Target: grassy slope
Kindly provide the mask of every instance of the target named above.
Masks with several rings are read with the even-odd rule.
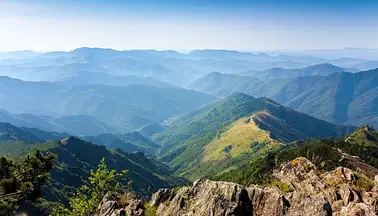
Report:
[[[336,126],[284,107],[266,98],[255,98],[242,94],[234,94],[229,97],[172,120],[168,123],[172,127],[154,137],[163,147],[157,155],[166,162],[180,175],[193,179],[200,177],[216,176],[225,171],[235,169],[246,165],[251,159],[264,154],[269,150],[278,148],[281,144],[308,137],[337,137],[345,135],[348,131],[348,127]]]
[[[272,139],[268,131],[261,130],[250,117],[245,117],[247,118],[242,118],[231,124],[228,129],[224,132],[216,139],[213,140],[206,146],[201,163],[207,163],[224,159],[238,157],[242,156],[244,154],[250,154],[255,153],[262,150],[266,150],[280,145],[279,141]],[[262,149],[257,147],[260,144],[262,144]]]
[[[168,122],[168,125],[174,126],[161,133],[154,136],[154,140],[163,145],[158,154],[161,158],[180,148],[177,144],[184,141],[189,140],[190,142],[190,138],[204,134],[208,132],[215,131],[226,125],[231,123],[242,117],[246,116],[252,112],[262,110],[264,106],[263,102],[247,95],[235,93],[230,97],[223,99],[199,109],[175,118]]]
[[[276,169],[281,164],[289,161],[301,156],[308,158],[322,171],[328,171],[340,166],[353,167],[353,164],[349,164],[345,161],[337,150],[340,149],[349,154],[358,156],[371,166],[378,168],[378,132],[370,130],[366,132],[365,128],[360,128],[345,138],[337,139],[323,139],[309,140],[293,143],[293,145],[283,147],[264,156],[255,158],[243,169],[229,171],[212,178],[216,180],[231,181],[247,185],[252,184],[264,184],[266,185],[274,181],[271,176],[273,169]]]

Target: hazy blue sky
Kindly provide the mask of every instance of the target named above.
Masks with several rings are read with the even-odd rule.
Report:
[[[214,0],[137,0],[133,1],[105,0],[0,0],[0,50],[4,51],[13,50],[33,50],[37,51],[68,50],[83,46],[96,47],[105,47],[117,49],[175,49],[179,50],[204,49],[272,50],[293,49],[314,49],[355,47],[378,48],[378,0],[267,0],[263,1],[251,0],[234,0],[230,1]]]

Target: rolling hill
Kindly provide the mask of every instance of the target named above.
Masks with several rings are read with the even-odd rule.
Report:
[[[65,85],[108,85],[113,86],[136,85],[141,85],[157,87],[162,88],[174,88],[175,86],[155,79],[150,77],[141,77],[134,75],[129,75],[119,76],[111,75],[106,73],[86,71],[77,71],[73,69],[73,74],[64,79],[56,80],[56,81],[61,83]]]
[[[230,95],[230,93],[239,92],[250,92],[255,88],[261,86],[263,81],[253,77],[241,76],[233,74],[224,74],[217,72],[212,72],[198,79],[193,83],[192,83],[187,87],[193,89],[222,97]]]
[[[378,61],[365,61],[363,62],[354,64],[353,67],[357,68],[361,70],[371,70],[377,68],[378,68]]]
[[[14,126],[8,123],[2,122],[0,122],[0,142],[7,141],[19,141],[27,143],[36,143],[41,142],[44,141],[34,134],[30,132]]]
[[[39,129],[51,132],[57,132],[66,133],[79,136],[84,136],[95,135],[114,131],[116,129],[109,126],[105,123],[91,116],[87,115],[77,115],[57,117],[43,116],[28,114],[13,114],[6,111],[0,109],[0,122],[7,122],[19,127],[39,128]]]
[[[178,88],[162,88],[140,85],[117,86],[95,85],[69,86],[61,84],[48,82],[27,82],[7,77],[0,77],[0,108],[15,113],[27,113],[35,115],[46,115],[55,117],[68,116],[90,116],[102,122],[109,127],[117,129],[114,131],[105,131],[101,129],[100,133],[115,132],[125,132],[134,130],[152,122],[159,122],[173,116],[178,115],[197,108],[209,102],[213,101],[216,97],[195,91]],[[97,124],[93,125],[99,129]],[[96,121],[89,120],[93,123]]]
[[[258,97],[262,96],[270,98],[284,105],[323,120],[338,124],[353,124],[357,125],[370,124],[378,126],[377,122],[378,110],[377,102],[378,80],[378,69],[354,73],[337,73],[326,76],[310,76],[298,77],[293,79],[277,80],[271,80],[260,82],[247,77],[243,78],[232,75],[228,75],[211,73],[201,78],[196,82],[191,85],[192,88],[219,96],[226,96],[236,92],[240,92]],[[228,84],[229,79],[239,81],[235,83]]]
[[[153,122],[143,126],[141,128],[137,129],[138,132],[147,137],[150,137],[165,130],[165,128],[161,125],[157,123]]]
[[[136,131],[124,134],[110,134],[112,133],[104,134],[100,134],[95,136],[91,136],[83,137],[83,139],[96,144],[103,145],[111,149],[120,149],[126,152],[137,152],[137,151],[150,154],[154,153],[159,146],[159,145],[153,142],[153,141]]]
[[[337,126],[285,107],[267,98],[257,98],[239,93],[235,93],[230,96],[196,110],[172,119],[166,123],[169,128],[163,132],[154,136],[154,140],[163,146],[156,152],[159,158],[167,163],[180,175],[194,179],[200,177],[206,177],[218,175],[226,170],[234,169],[242,166],[257,155],[264,154],[273,149],[279,148],[293,141],[306,138],[335,137],[343,136],[353,130],[354,126]]]

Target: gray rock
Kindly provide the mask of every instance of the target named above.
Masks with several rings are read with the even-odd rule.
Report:
[[[378,191],[376,187],[368,191],[362,190],[355,186],[357,176],[353,171],[347,168],[341,167],[329,172],[321,174],[311,162],[305,158],[301,157],[281,166],[279,170],[274,171],[274,176],[283,182],[292,186],[295,190],[291,192],[283,192],[276,188],[265,188],[253,185],[247,187],[234,183],[218,181],[202,180],[195,181],[191,187],[184,187],[177,191],[170,189],[161,189],[151,197],[150,205],[156,208],[158,216],[273,216],[300,216],[304,215],[319,216],[346,216],[359,215],[363,216],[378,215]],[[101,202],[98,212],[100,216],[118,216],[126,212],[128,216],[144,216],[143,201],[135,200],[124,209],[117,209],[117,197],[108,197]]]
[[[107,195],[109,194],[105,195],[103,199],[100,203],[96,212],[95,216],[125,216],[126,214],[124,210],[120,209],[118,209],[119,207],[119,201],[120,201],[119,197],[118,197],[114,195]]]
[[[144,208],[143,201],[141,200],[134,200],[125,208],[126,214],[128,216],[144,216]]]
[[[174,190],[172,189],[159,189],[157,193],[156,191],[155,195],[154,193],[151,199],[151,205],[156,207],[157,206],[162,203],[166,201],[171,201],[173,198],[175,194]]]
[[[290,206],[290,204],[283,194],[277,189],[271,188],[266,188],[264,189],[260,187],[256,186],[252,186],[245,188],[248,192],[249,197],[252,203],[253,215],[272,215],[281,216],[286,214],[287,210]]]
[[[243,216],[252,215],[252,204],[249,198],[248,193],[243,187],[235,183],[223,182],[218,182],[206,180],[199,180],[194,183],[192,187],[187,187],[179,190],[173,199],[168,203],[161,203],[158,207],[157,213],[162,216],[183,215],[189,216],[190,215],[201,215],[224,216],[239,215]]]

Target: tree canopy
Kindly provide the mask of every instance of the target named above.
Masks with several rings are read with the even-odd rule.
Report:
[[[27,155],[20,163],[15,163],[5,157],[0,157],[0,215],[6,216],[9,215],[13,215],[14,210],[23,202],[28,202],[37,199],[41,194],[41,186],[49,179],[50,175],[49,173],[53,166],[53,160],[57,157],[53,154],[49,154],[43,155],[40,151],[36,151],[33,155]]]

